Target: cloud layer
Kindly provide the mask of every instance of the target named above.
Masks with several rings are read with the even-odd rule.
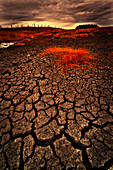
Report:
[[[70,27],[74,24],[81,23],[95,23],[99,25],[113,25],[113,1],[111,0],[61,0],[17,0],[0,0],[0,24],[8,25],[13,24],[20,24],[23,22],[34,22],[38,23],[42,22],[51,23],[55,23],[65,27]]]

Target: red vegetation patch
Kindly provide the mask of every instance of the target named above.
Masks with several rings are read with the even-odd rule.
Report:
[[[25,45],[25,43],[19,42],[13,45],[16,46],[21,46]]]
[[[37,28],[39,27],[35,28],[29,28],[25,27],[27,28],[20,28],[4,29],[0,29],[0,42],[11,42],[23,40],[24,41],[31,41],[31,39],[29,38],[36,36],[50,36],[56,33],[61,32],[61,31],[62,30],[58,29],[53,28],[55,29],[50,28],[46,27],[48,28],[44,27],[40,28],[41,27]]]
[[[26,38],[22,40],[23,42],[27,41],[31,41],[31,39],[27,38]]]
[[[1,30],[0,33],[0,42],[11,42],[26,39],[24,38],[29,37],[33,36],[33,32],[21,30],[8,30],[4,31],[6,30]]]
[[[44,50],[41,54],[41,56],[49,55],[49,56],[53,55],[57,57],[58,58],[56,62],[55,62],[57,66],[58,67],[59,67],[64,71],[65,71],[71,68],[75,68],[76,69],[80,67],[83,69],[89,67],[93,67],[94,65],[93,66],[93,61],[95,60],[94,56],[89,53],[91,52],[89,52],[84,49],[79,49],[75,50],[77,49],[67,48],[60,48],[55,47],[51,48],[48,48]]]

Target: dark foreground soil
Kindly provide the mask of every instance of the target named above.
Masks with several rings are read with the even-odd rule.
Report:
[[[102,170],[113,169],[113,32],[109,33],[105,32],[96,32],[93,36],[70,38],[57,38],[52,39],[52,36],[46,36],[40,35],[28,42],[23,46],[12,46],[6,49],[0,49],[0,69],[1,73],[0,84],[0,134],[1,138],[0,151],[0,170],[6,169],[9,170],[18,169],[23,170],[51,170],[49,169],[56,170],[67,170],[71,169],[84,170],[98,169]],[[81,48],[90,51],[97,59],[96,67],[84,70],[80,69],[76,70],[68,70],[66,74],[58,70],[53,64],[54,57],[46,56],[40,57],[40,52],[47,47],[54,47],[52,46],[61,47]]]

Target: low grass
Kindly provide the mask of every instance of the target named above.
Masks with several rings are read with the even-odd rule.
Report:
[[[32,28],[25,27],[27,28],[15,28],[7,29],[3,28],[5,29],[0,29],[0,43],[3,42],[10,42],[19,41],[21,40],[26,41],[26,38],[30,38],[36,36],[41,36],[41,35],[46,37],[47,36],[51,36],[51,35],[55,33],[53,32],[57,32],[57,33],[61,31],[60,29],[56,29],[43,27],[42,28],[40,27],[34,28],[30,27]]]
[[[17,28],[5,29],[0,29],[0,43],[3,42],[10,42],[19,41],[23,40],[24,42],[24,39],[36,36],[42,36],[44,37],[51,36],[52,40],[60,38],[61,39],[65,38],[68,39],[72,38],[74,39],[78,37],[82,38],[86,37],[85,38],[89,37],[87,36],[94,37],[95,32],[99,32],[99,33],[103,32],[109,35],[111,35],[113,28],[112,27],[108,29],[106,28],[98,28],[86,29],[74,30],[76,29],[71,30],[67,30],[55,28],[47,27],[39,27],[35,28],[31,27],[28,27],[24,28]]]
[[[96,59],[94,57],[90,52],[85,50],[86,49],[75,49],[64,47],[66,48],[53,47],[52,48],[48,48],[44,50],[41,54],[41,56],[53,56],[53,55],[57,57],[56,62],[55,60],[55,65],[61,69],[63,71],[67,71],[69,69],[78,69],[80,66],[83,70],[84,69],[88,67],[94,67],[94,64],[93,64]]]
[[[13,30],[15,31],[9,30],[1,30],[0,33],[0,42],[12,42],[24,39],[26,37],[28,37],[28,34],[30,36],[29,32],[26,31],[16,30],[17,31]]]

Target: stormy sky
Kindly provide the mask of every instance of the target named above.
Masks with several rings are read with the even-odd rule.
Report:
[[[101,26],[108,26],[113,25],[113,1],[111,0],[0,0],[0,25],[4,26],[17,25],[27,25],[31,25],[35,22],[35,25],[42,25],[40,24],[59,27],[68,28],[73,28],[81,24],[87,24],[85,23],[91,24],[91,23],[100,25]]]

